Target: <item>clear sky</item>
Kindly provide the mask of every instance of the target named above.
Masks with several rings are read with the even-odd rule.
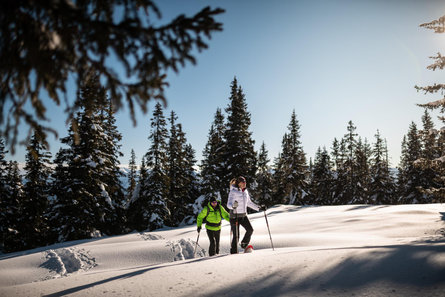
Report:
[[[163,15],[162,21],[169,21],[180,13],[191,15],[208,5],[225,9],[225,13],[215,18],[223,23],[224,31],[215,33],[209,43],[209,49],[196,54],[197,65],[188,64],[177,74],[171,73],[169,77],[170,86],[166,91],[168,106],[165,112],[166,118],[173,109],[200,161],[217,107],[225,108],[229,102],[231,80],[236,76],[245,93],[252,122],[251,128],[257,151],[264,140],[271,160],[279,155],[282,140],[294,108],[301,127],[301,140],[308,160],[314,157],[317,148],[325,146],[329,150],[334,138],[341,139],[346,132],[348,121],[352,120],[359,135],[372,143],[377,130],[387,140],[392,166],[396,166],[400,160],[401,142],[412,120],[421,126],[422,109],[415,104],[436,98],[417,93],[414,86],[443,82],[444,73],[439,70],[435,72],[425,69],[432,61],[428,57],[440,52],[445,54],[445,34],[435,34],[430,30],[420,28],[419,24],[431,21],[445,15],[445,1],[439,0],[278,0],[274,1],[236,0],[164,0],[156,1]],[[138,164],[149,147],[148,135],[152,109],[145,116],[138,112],[138,125],[134,128],[126,109],[117,115],[117,125],[123,136],[121,163],[128,164],[131,149],[135,150]],[[52,121],[58,128],[61,137],[65,136],[67,129],[60,111],[50,110]],[[18,147],[16,155],[7,158],[24,162],[25,149]],[[60,145],[60,141],[50,135],[51,149],[54,156]]]

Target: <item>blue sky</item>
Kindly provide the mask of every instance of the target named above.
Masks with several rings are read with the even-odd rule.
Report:
[[[219,0],[209,1],[164,0],[156,1],[163,15],[162,21],[168,21],[181,13],[191,15],[207,5],[223,8],[227,11],[216,19],[223,23],[224,31],[213,34],[208,50],[196,54],[197,65],[189,64],[178,73],[171,73],[169,77],[170,86],[166,91],[168,106],[165,112],[166,118],[171,110],[175,111],[190,143],[196,151],[196,157],[200,160],[217,107],[225,108],[229,102],[230,84],[235,75],[245,94],[252,122],[251,129],[257,150],[265,142],[271,161],[277,156],[281,148],[281,142],[294,108],[301,127],[301,140],[308,159],[314,156],[318,146],[330,148],[334,138],[341,139],[346,132],[348,121],[352,120],[360,136],[372,144],[377,130],[387,139],[391,165],[395,166],[399,163],[401,142],[412,120],[420,126],[423,110],[415,105],[434,98],[418,93],[413,86],[440,83],[444,73],[426,70],[431,61],[428,57],[444,50],[445,34],[435,34],[430,30],[422,29],[418,25],[445,15],[445,2],[437,0],[376,0],[372,1],[356,0],[307,0],[253,1]],[[134,128],[126,109],[117,114],[117,124],[123,136],[121,164],[128,163],[131,149],[135,150],[138,164],[150,145],[148,138],[152,109],[145,115],[138,113],[138,125]],[[60,136],[67,135],[60,109],[51,120],[59,129]],[[25,151],[19,147],[16,155],[7,157],[23,163]],[[55,154],[60,146],[59,140],[50,135],[51,151]]]

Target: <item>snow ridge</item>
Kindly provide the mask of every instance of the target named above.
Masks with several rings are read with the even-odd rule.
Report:
[[[206,255],[206,251],[198,245],[195,244],[197,243],[196,242],[190,239],[181,239],[178,241],[168,241],[167,244],[175,255],[174,257],[174,261],[179,261],[194,258],[194,251],[196,245],[197,246],[196,256],[199,257],[205,257]]]
[[[49,270],[49,276],[45,277],[45,279],[50,279],[62,277],[67,276],[70,274],[80,271],[86,271],[96,266],[97,266],[95,258],[91,257],[88,252],[83,249],[69,248],[62,248],[53,250],[51,249],[45,252],[45,257],[47,260],[39,267],[45,268]]]

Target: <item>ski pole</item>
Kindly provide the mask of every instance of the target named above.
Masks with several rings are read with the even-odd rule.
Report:
[[[267,217],[266,212],[264,209],[264,214],[268,230],[270,238],[271,244],[273,250],[274,252],[274,248],[272,239],[270,230]]]
[[[200,233],[200,232],[199,230],[198,234],[195,246],[194,255],[193,253],[193,258],[195,258],[196,253],[199,239]]]

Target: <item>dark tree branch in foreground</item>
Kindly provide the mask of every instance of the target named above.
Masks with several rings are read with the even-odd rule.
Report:
[[[153,20],[160,24],[161,12],[151,0],[115,0],[103,1],[81,0],[38,1],[28,0],[1,0],[0,6],[0,136],[4,136],[13,153],[17,142],[19,125],[23,120],[29,128],[29,135],[35,130],[44,135],[44,142],[49,131],[57,135],[55,128],[41,123],[48,120],[47,105],[41,98],[48,97],[59,106],[64,102],[68,122],[79,107],[79,101],[71,102],[68,95],[68,87],[72,82],[77,92],[81,83],[92,70],[100,76],[102,85],[107,89],[115,107],[120,109],[124,104],[128,106],[133,123],[136,124],[135,108],[139,107],[145,114],[148,101],[155,99],[166,103],[164,89],[168,84],[165,77],[169,70],[177,71],[188,62],[196,63],[193,51],[207,49],[205,38],[210,38],[213,32],[222,30],[222,24],[215,21],[214,17],[225,11],[219,8],[213,9],[206,7],[192,17],[180,15],[168,23],[155,25]],[[118,74],[117,69],[123,70]]]

